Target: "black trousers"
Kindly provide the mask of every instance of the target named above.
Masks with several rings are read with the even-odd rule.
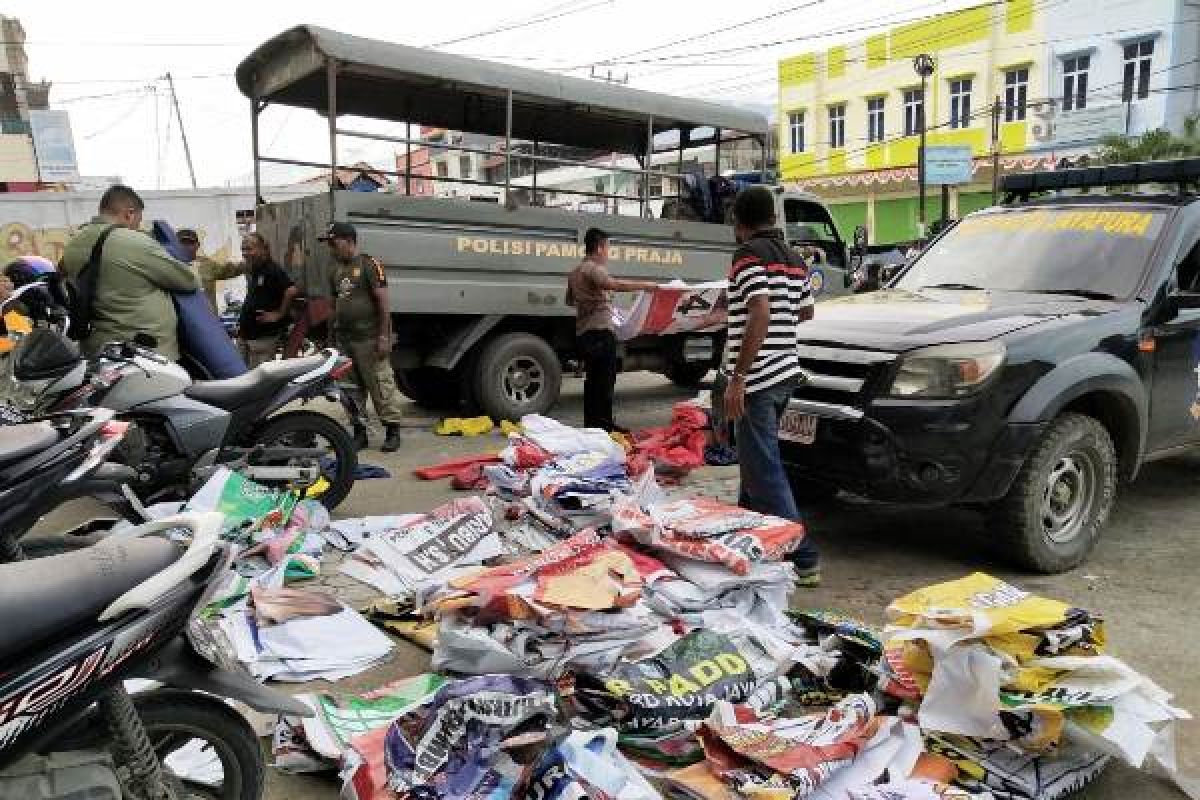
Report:
[[[587,331],[579,337],[578,343],[586,371],[584,390],[584,427],[612,430],[616,427],[613,417],[613,401],[618,365],[616,335],[611,331]]]

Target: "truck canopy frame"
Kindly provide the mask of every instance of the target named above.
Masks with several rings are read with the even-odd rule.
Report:
[[[650,175],[677,178],[679,172],[657,173],[650,169],[655,134],[677,130],[681,163],[684,148],[714,142],[719,166],[720,144],[752,138],[762,147],[764,171],[769,124],[764,114],[705,102],[339,33],[321,27],[302,25],[288,30],[260,45],[236,69],[237,87],[251,100],[252,134],[256,195],[260,194],[260,161],[330,169],[331,177],[337,175],[337,136],[377,139],[406,145],[479,153],[469,148],[412,139],[411,124],[505,137],[505,196],[511,188],[512,140],[528,140],[535,144],[534,154],[519,153],[518,158],[555,165],[574,164],[605,171],[632,172],[643,176],[639,191],[643,214],[648,210]],[[272,158],[259,153],[258,116],[271,103],[315,110],[329,119],[330,161],[324,164]],[[536,155],[538,142],[636,155],[642,168],[632,170]],[[337,117],[351,115],[406,123],[411,128],[403,138],[338,128]],[[405,179],[406,194],[412,173],[408,158],[403,172],[378,170]],[[701,128],[714,131],[698,141],[692,134]],[[493,185],[485,182],[433,177],[437,180]],[[603,194],[555,190],[568,194]]]

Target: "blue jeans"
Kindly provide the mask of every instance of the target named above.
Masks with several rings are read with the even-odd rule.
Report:
[[[740,472],[739,505],[754,511],[796,521],[802,521],[786,474],[783,467],[778,438],[779,420],[796,386],[796,381],[788,380],[766,389],[746,394],[745,413],[735,424],[735,433]],[[799,549],[790,557],[799,569],[814,568],[818,562],[818,552],[806,534]]]

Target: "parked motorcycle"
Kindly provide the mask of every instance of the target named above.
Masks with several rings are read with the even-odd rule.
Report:
[[[223,666],[223,654],[196,616],[227,577],[231,553],[219,540],[221,514],[185,514],[112,533],[91,547],[33,560],[0,565],[0,611],[6,623],[0,627],[0,796],[44,800],[82,796],[99,800],[153,800],[199,796],[236,800],[259,800],[266,771],[254,729],[223,698],[235,699],[262,713],[308,715],[307,707],[254,681],[247,673]],[[43,431],[0,428],[0,460],[28,447]],[[130,696],[123,682],[137,678],[162,686]]]
[[[127,485],[136,479],[136,474],[130,467],[105,461],[131,428],[130,423],[115,420],[113,411],[106,409],[92,409],[85,411],[63,413],[29,423],[0,427],[0,545],[0,562],[9,562],[63,552],[92,544],[118,520],[93,520],[68,533],[41,534],[22,540],[43,515],[68,501],[85,497],[98,499],[124,519],[133,523],[145,522],[149,517]]]
[[[270,362],[234,379],[192,382],[185,370],[149,349],[147,341],[108,344],[91,362],[82,356],[77,345],[64,335],[69,324],[64,307],[48,300],[34,330],[21,341],[12,357],[11,374],[25,401],[21,410],[31,416],[98,405],[112,409],[137,426],[125,437],[114,458],[136,470],[134,490],[144,503],[185,499],[195,485],[203,481],[219,466],[229,467],[264,485],[309,491],[332,510],[343,501],[353,484],[358,455],[352,439],[344,427],[326,414],[304,409],[283,409],[290,404],[324,398],[349,405],[337,381],[351,371],[352,363],[331,349],[309,357]],[[32,283],[15,291],[9,304],[40,287]],[[38,297],[53,299],[53,293],[43,289]]]

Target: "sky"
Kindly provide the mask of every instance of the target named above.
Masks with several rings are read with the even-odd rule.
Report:
[[[170,4],[171,12],[151,13],[149,5],[69,4],[24,0],[8,0],[0,12],[20,19],[26,31],[31,80],[52,80],[51,107],[69,110],[82,175],[118,176],[139,189],[190,187],[179,128],[162,75],[173,74],[199,186],[247,186],[251,181],[249,101],[237,91],[232,74],[240,61],[264,40],[296,24],[314,24],[351,34],[587,77],[594,70],[639,88],[762,109],[774,108],[778,59],[862,37],[907,20],[972,4],[969,0],[757,0],[750,2],[619,0],[460,0],[454,3],[313,2],[232,2],[217,0],[192,5]],[[262,150],[274,156],[321,162],[328,157],[325,122],[310,111],[272,106],[260,117]],[[392,167],[389,144],[345,139],[339,143],[341,163],[362,160]],[[401,134],[395,124],[356,120],[356,129]],[[281,168],[263,173],[267,184],[297,179],[296,170]]]

